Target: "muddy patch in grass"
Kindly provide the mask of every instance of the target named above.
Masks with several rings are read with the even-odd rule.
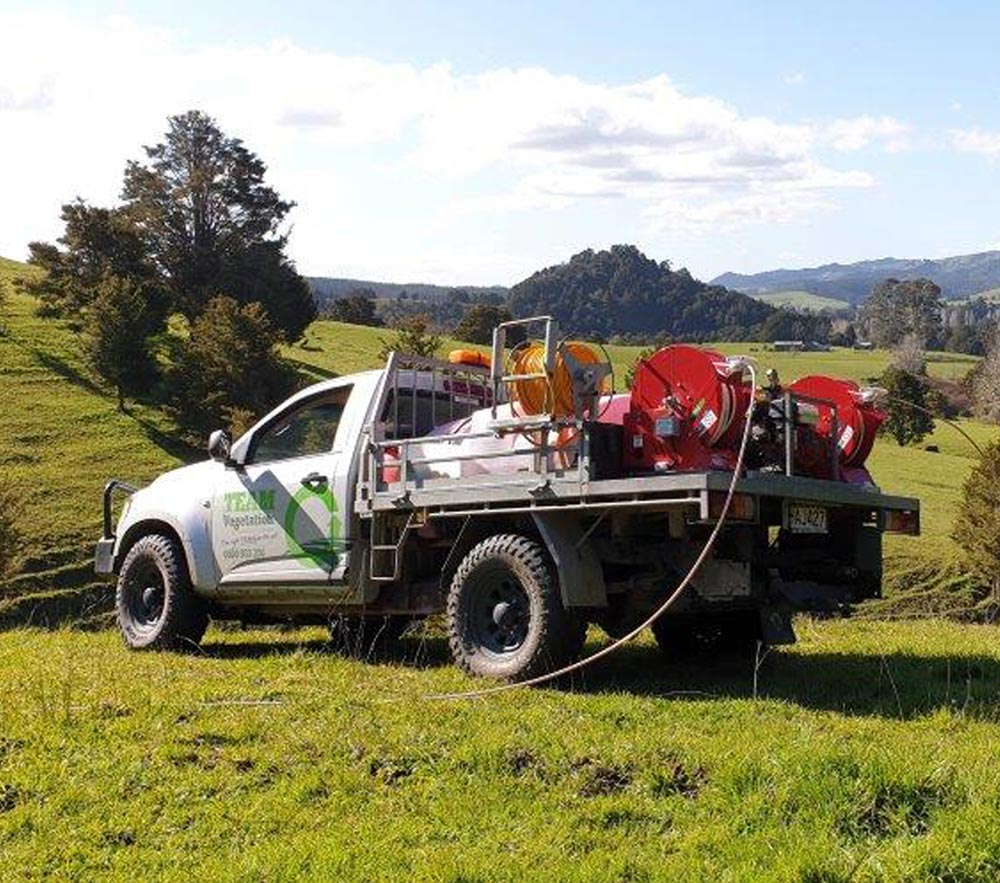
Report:
[[[855,803],[854,809],[842,816],[837,826],[840,833],[848,839],[881,839],[900,834],[919,836],[928,832],[935,809],[954,804],[960,798],[954,787],[947,783],[933,782],[914,783],[892,782],[881,782],[861,796]]]
[[[680,796],[691,799],[696,798],[708,780],[708,773],[702,765],[687,765],[680,761],[672,760],[662,769],[655,772],[652,779],[651,790],[654,797],[661,798]]]
[[[631,785],[633,778],[631,769],[622,765],[608,765],[591,762],[581,768],[583,780],[577,792],[580,797],[588,798],[613,795],[624,791]]]

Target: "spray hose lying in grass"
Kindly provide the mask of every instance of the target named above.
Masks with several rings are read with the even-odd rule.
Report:
[[[684,577],[667,599],[645,620],[625,635],[589,656],[561,668],[533,678],[470,691],[428,694],[422,698],[431,700],[452,700],[482,697],[542,684],[581,670],[610,655],[634,639],[643,631],[648,628],[670,609],[689,585],[710,553],[726,521],[743,467],[744,458],[750,437],[754,399],[751,395],[746,413],[744,429],[736,462],[721,511],[714,527],[701,551]],[[756,371],[753,361],[744,357],[732,360],[733,367],[742,367],[750,372],[752,387],[756,389]]]

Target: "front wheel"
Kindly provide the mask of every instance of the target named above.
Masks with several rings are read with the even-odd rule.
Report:
[[[151,534],[141,538],[130,548],[122,564],[116,588],[116,604],[119,627],[125,642],[131,649],[188,649],[198,645],[207,627],[208,617],[204,601],[193,592],[182,550],[176,540],[165,535]]]
[[[490,537],[472,548],[460,564],[451,583],[447,604],[447,622],[450,648],[457,664],[467,673],[499,679],[524,680],[552,671],[572,660],[581,647],[581,626],[574,614],[563,607],[556,578],[546,551],[539,543],[520,535],[509,534]]]

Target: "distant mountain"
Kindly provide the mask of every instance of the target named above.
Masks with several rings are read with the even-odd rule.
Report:
[[[589,249],[573,256],[569,261],[540,270],[511,288],[507,305],[514,316],[552,315],[558,320],[561,333],[607,340],[649,342],[670,338],[687,340],[812,339],[827,334],[830,322],[823,317],[811,317],[779,309],[739,293],[696,280],[686,269],[673,270],[668,263],[650,260],[633,245],[616,245],[598,252]]]
[[[854,305],[865,299],[875,284],[887,278],[907,279],[921,277],[929,278],[941,287],[944,299],[964,298],[1000,286],[1000,250],[934,260],[886,258],[849,264],[830,264],[819,267],[795,270],[781,269],[752,274],[725,273],[713,279],[711,283],[749,294],[795,290],[848,301]]]
[[[401,293],[405,292],[412,298],[423,301],[436,302],[445,300],[450,292],[460,290],[468,292],[474,300],[502,301],[507,298],[508,290],[505,286],[466,286],[462,285],[444,286],[425,283],[392,283],[343,278],[317,277],[305,277],[321,309],[331,301],[344,296],[354,289],[367,288],[374,290],[377,299],[394,299]]]

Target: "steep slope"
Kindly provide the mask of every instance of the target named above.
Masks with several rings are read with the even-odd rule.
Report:
[[[156,408],[137,406],[128,414],[117,413],[115,397],[96,383],[85,368],[79,333],[66,322],[35,317],[36,301],[13,290],[12,280],[31,269],[6,259],[0,265],[0,281],[7,289],[7,306],[0,320],[7,330],[0,338],[0,384],[3,418],[0,422],[0,475],[19,490],[27,539],[25,570],[10,586],[15,592],[45,590],[89,582],[92,545],[100,531],[102,486],[112,475],[141,483],[178,464],[182,455],[191,453],[180,443],[173,424]]]
[[[980,253],[934,260],[886,258],[849,264],[829,264],[814,268],[773,270],[754,274],[725,273],[712,280],[714,284],[751,294],[790,290],[803,290],[814,294],[841,299],[856,304],[865,298],[876,283],[890,277],[904,278],[928,277],[941,287],[943,296],[948,299],[968,297],[1000,285],[1000,250]]]

